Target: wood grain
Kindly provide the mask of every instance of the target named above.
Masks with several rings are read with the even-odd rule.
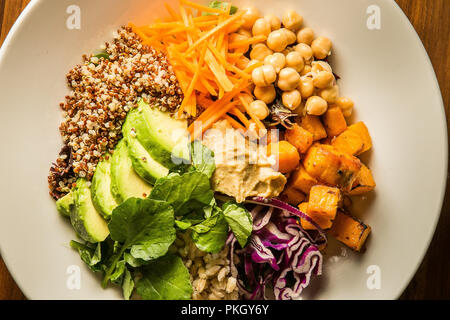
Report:
[[[449,116],[450,112],[449,106],[450,94],[450,40],[449,36],[450,28],[450,6],[447,0],[395,0],[408,17],[421,38],[434,66],[442,92],[447,118],[447,124],[450,128]],[[411,282],[402,295],[400,299],[450,299],[450,256],[447,251],[450,243],[450,198],[450,183],[448,183],[443,209],[437,229],[425,258]],[[17,17],[30,0],[0,0],[0,43],[2,43]],[[0,256],[0,300],[7,299],[19,300],[26,299],[10,275],[3,261]]]

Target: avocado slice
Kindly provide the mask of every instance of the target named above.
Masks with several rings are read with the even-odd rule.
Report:
[[[133,168],[131,159],[128,154],[128,149],[124,140],[122,139],[117,145],[114,151],[111,162],[111,192],[117,203],[119,204],[132,197],[144,198],[150,194],[152,187],[142,179],[138,175]]]
[[[127,118],[123,126],[122,131],[128,149],[128,153],[131,160],[133,168],[140,177],[150,184],[154,184],[156,180],[169,174],[169,169],[153,159],[152,157],[141,144],[136,137],[135,130],[135,125],[139,116],[139,111],[135,109],[128,113]]]
[[[74,205],[72,207],[70,214],[71,223],[77,233],[83,240],[94,243],[104,241],[109,234],[109,231],[107,223],[94,207],[91,196],[91,191],[88,182],[84,179],[78,179],[75,187],[73,190]]]
[[[58,212],[62,215],[68,217],[70,216],[71,209],[74,204],[73,194],[72,191],[71,191],[63,197],[57,200],[56,203],[56,207]]]
[[[109,219],[111,217],[113,209],[118,206],[111,192],[111,175],[110,171],[111,163],[111,157],[108,153],[104,159],[97,166],[92,180],[91,189],[92,197],[92,201],[95,207],[99,212],[105,219]]]
[[[178,163],[171,158],[182,158],[189,159],[187,124],[187,120],[177,120],[171,117],[169,113],[160,111],[156,108],[153,108],[141,99],[138,103],[137,115],[135,119],[134,127],[137,139],[150,154],[154,160],[169,168],[175,167]]]

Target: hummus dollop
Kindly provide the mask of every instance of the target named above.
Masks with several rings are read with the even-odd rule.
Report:
[[[266,155],[266,147],[251,141],[238,131],[233,128],[226,120],[218,122],[209,130],[204,135],[202,143],[214,152],[216,169],[212,177],[212,190],[234,197],[237,202],[243,202],[247,197],[254,196],[258,196],[269,198],[278,196],[283,190],[286,183],[286,177],[272,168],[275,161]]]

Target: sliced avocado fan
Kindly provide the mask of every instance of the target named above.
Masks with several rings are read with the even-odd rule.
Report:
[[[167,113],[151,107],[141,99],[138,103],[138,107],[133,123],[137,139],[150,154],[154,160],[168,168],[172,168],[180,163],[175,160],[181,158],[188,159],[189,156],[187,130],[187,120],[177,120],[173,118]]]
[[[147,197],[152,189],[152,186],[147,183],[142,179],[138,175],[133,168],[131,160],[128,153],[128,149],[124,140],[122,139],[117,145],[111,160],[111,193],[118,204],[120,204],[129,198],[134,197],[139,198],[143,198]]]
[[[73,204],[74,206],[73,192],[71,191],[63,197],[57,200],[56,203],[57,211],[62,215],[68,217],[70,216],[70,214]]]
[[[113,209],[118,205],[113,196],[111,192],[111,155],[108,154],[97,166],[93,177],[91,186],[92,198],[93,203],[95,207],[105,219],[109,219],[111,217]]]
[[[169,173],[169,169],[155,160],[153,158],[141,144],[136,137],[136,131],[135,127],[138,122],[138,118],[140,115],[138,110],[134,109],[128,113],[127,117],[122,130],[123,136],[128,149],[128,154],[131,160],[133,168],[140,177],[150,184],[154,184],[156,180],[167,175]]]
[[[83,240],[94,243],[104,241],[109,234],[109,231],[107,223],[98,212],[95,208],[92,201],[90,188],[88,182],[84,179],[78,179],[75,187],[72,192],[73,192],[74,204],[71,208],[70,217],[71,223],[77,233]]]

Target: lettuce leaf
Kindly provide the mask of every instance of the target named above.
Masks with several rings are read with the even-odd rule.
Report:
[[[113,210],[110,223],[108,225],[112,239],[119,242],[124,243],[123,250],[131,248],[130,253],[134,258],[141,259],[148,261],[159,257],[167,253],[168,249],[175,239],[174,216],[174,211],[172,207],[165,202],[149,199],[130,198]]]
[[[228,4],[229,4],[228,2],[220,1],[215,0],[215,1],[210,2],[208,6],[211,8],[218,9],[225,9]],[[238,10],[239,9],[235,6],[233,4],[230,8],[230,15],[231,15],[235,14]],[[212,15],[215,13],[210,13],[204,12],[203,15]]]
[[[201,250],[206,252],[215,253],[221,251],[225,244],[228,234],[229,227],[222,212],[219,212],[207,219],[203,222],[192,227],[192,239],[196,246]]]
[[[180,216],[190,213],[195,210],[201,210],[210,204],[214,197],[214,194],[211,188],[209,177],[203,173],[194,171],[181,174],[176,173],[172,173],[167,176],[157,180],[149,196],[150,199],[163,201],[172,206],[176,216]]]
[[[248,210],[242,206],[239,205],[231,201],[224,204],[222,208],[223,210],[223,214],[231,229],[238,241],[242,248],[244,248],[252,232],[253,224],[252,217]]]
[[[163,257],[151,262],[142,269],[142,273],[143,277],[136,284],[137,293],[145,300],[187,300],[191,298],[192,293],[192,289],[189,272],[183,263],[180,257],[170,254],[168,254]]]

